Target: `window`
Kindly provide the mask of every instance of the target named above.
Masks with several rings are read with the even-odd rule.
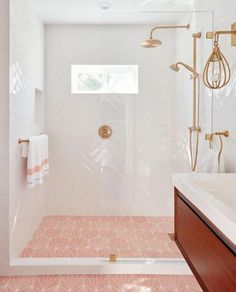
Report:
[[[138,65],[71,65],[71,87],[72,94],[102,94],[107,93],[114,94],[118,93],[123,94],[138,94]]]

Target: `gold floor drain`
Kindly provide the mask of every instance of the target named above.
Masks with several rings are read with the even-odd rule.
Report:
[[[115,261],[116,263],[117,259],[116,255],[113,254],[109,256],[109,258],[110,262],[114,263]]]

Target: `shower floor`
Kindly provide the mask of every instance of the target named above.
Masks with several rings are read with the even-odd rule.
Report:
[[[45,216],[34,234],[32,238],[22,252],[20,256],[25,258],[32,257],[109,257],[109,255],[114,254],[118,257],[127,258],[183,258],[172,237],[173,231],[173,217],[142,217],[100,216]]]

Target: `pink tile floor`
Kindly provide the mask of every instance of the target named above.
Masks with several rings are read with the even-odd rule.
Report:
[[[111,291],[116,292],[123,292],[127,291],[138,292],[155,292],[159,291],[166,292],[191,292],[202,291],[197,282],[193,276],[163,275],[164,276],[150,275],[72,275],[50,276],[43,275],[45,276],[27,276],[5,277],[0,277],[0,291],[28,292],[29,291],[39,292],[43,291],[52,292],[83,292],[107,292]]]
[[[38,228],[34,233],[32,238],[22,252],[20,257],[109,257],[110,254],[115,254],[119,257],[156,258],[180,258],[182,256],[174,241],[170,239],[169,233],[173,233],[173,217],[144,217],[92,216],[48,216],[44,217]]]

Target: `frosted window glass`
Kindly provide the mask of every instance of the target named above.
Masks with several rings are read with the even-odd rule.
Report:
[[[107,93],[138,94],[138,65],[71,65],[71,88],[72,94],[100,94]]]

